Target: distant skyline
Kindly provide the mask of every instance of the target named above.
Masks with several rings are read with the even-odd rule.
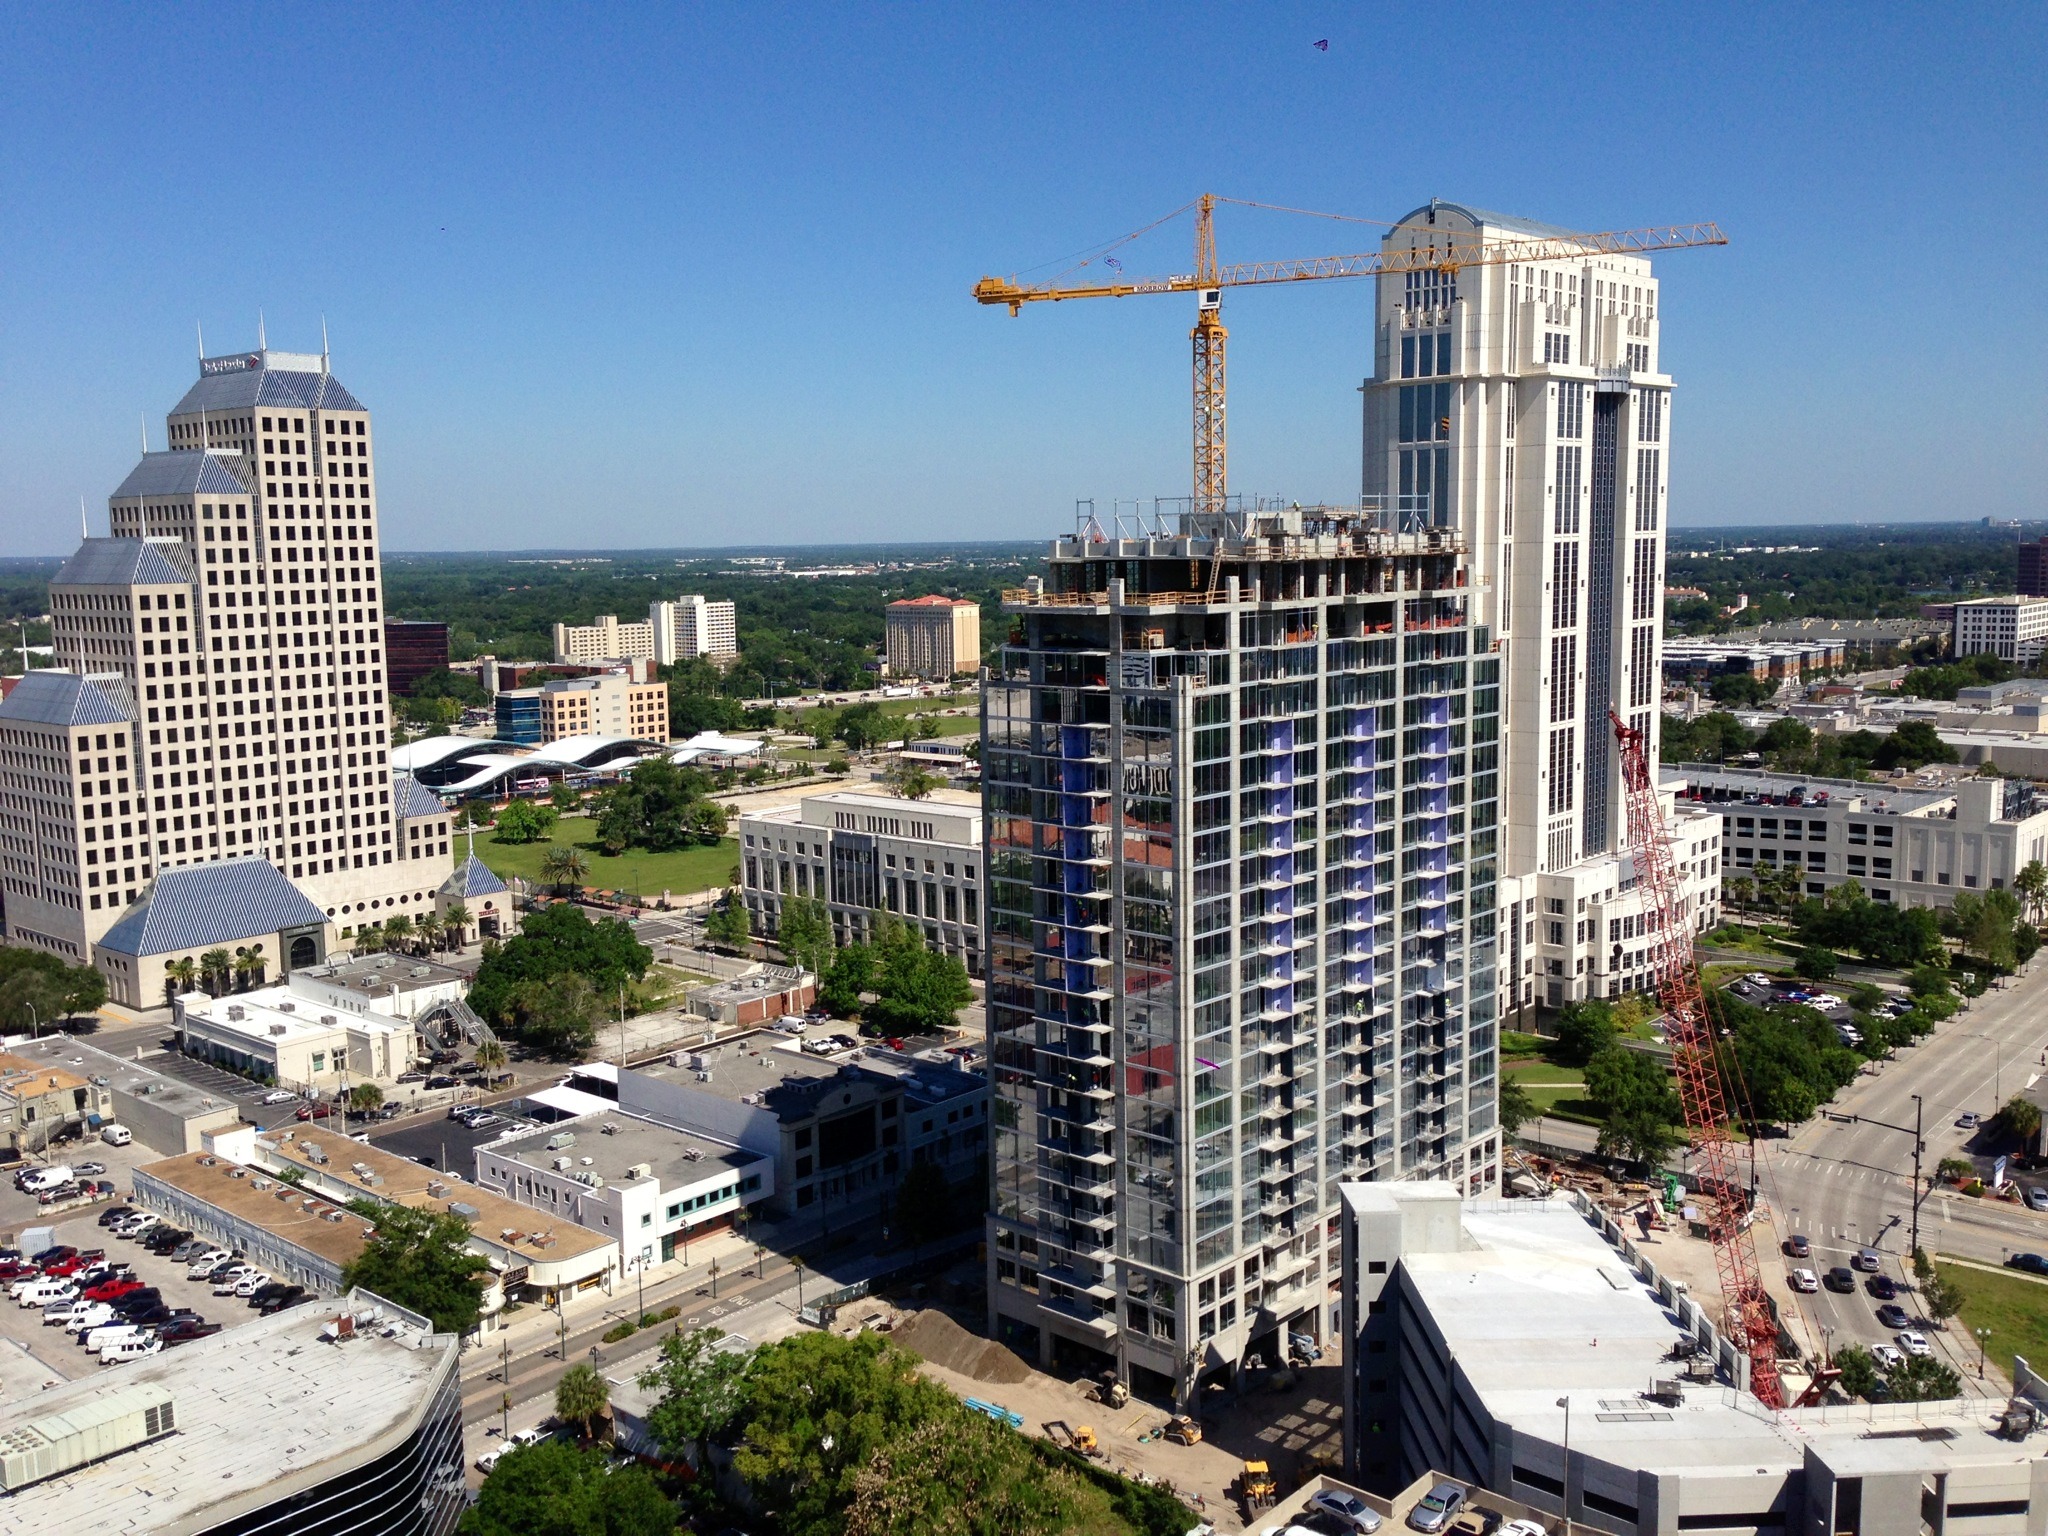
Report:
[[[1015,319],[967,297],[983,273],[1046,273],[1206,191],[1387,221],[1436,196],[1589,230],[1714,218],[1733,244],[1662,257],[1664,357],[1677,379],[1670,511],[1677,527],[2042,517],[2044,386],[2033,356],[2048,304],[2028,273],[2048,211],[2041,9],[1448,9],[1406,19],[1339,6],[1041,8],[1023,34],[991,13],[946,7],[308,12],[226,4],[191,10],[12,8],[0,30],[0,556],[63,553],[77,540],[79,496],[103,533],[106,498],[195,375],[196,322],[215,354],[254,345],[259,310],[275,347],[317,351],[325,317],[337,374],[376,416],[386,545],[394,552],[562,547],[583,551],[1035,540],[1071,525],[1074,500],[1187,494],[1189,304],[1179,297],[1051,306]],[[1307,500],[1355,498],[1369,290],[1333,283],[1229,295],[1232,486]],[[1218,219],[1225,260],[1375,248],[1377,229],[1227,207]],[[1120,253],[1131,271],[1182,272],[1191,263],[1186,219]]]

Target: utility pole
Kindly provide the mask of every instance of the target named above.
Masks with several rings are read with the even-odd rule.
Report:
[[[1556,1399],[1556,1405],[1564,1410],[1562,1485],[1563,1489],[1561,1502],[1565,1524],[1565,1536],[1571,1536],[1572,1520],[1569,1501],[1570,1485],[1569,1435],[1570,1425],[1570,1405],[1569,1396]]]
[[[1913,1186],[1910,1209],[1910,1252],[1918,1253],[1920,1247],[1919,1216],[1924,1193],[1922,1173],[1922,1155],[1924,1151],[1923,1126],[1924,1105],[1922,1095],[1914,1093],[1911,1097],[1915,1107],[1914,1127],[1909,1128],[1863,1115],[1831,1115],[1827,1117],[1842,1123],[1873,1125],[1911,1136],[1913,1141]]]

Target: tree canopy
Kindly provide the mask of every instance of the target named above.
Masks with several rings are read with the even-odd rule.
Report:
[[[581,978],[595,998],[615,993],[619,985],[645,977],[653,952],[635,939],[627,923],[613,918],[594,922],[579,908],[564,904],[527,914],[520,932],[484,957],[469,994],[469,1005],[494,1024],[517,1025],[522,1008],[531,1016],[537,1010],[536,995],[520,989],[570,976]]]
[[[726,834],[726,809],[708,797],[712,782],[700,772],[658,757],[638,763],[623,782],[597,797],[596,834],[599,845],[606,853],[618,854],[635,847],[658,852],[717,842]]]
[[[559,818],[555,808],[523,800],[513,800],[497,813],[495,840],[503,843],[520,844],[535,842],[547,836]]]
[[[781,903],[776,940],[786,956],[800,968],[822,976],[832,957],[832,931],[829,914],[823,902],[810,896],[786,896]]]
[[[919,930],[900,922],[885,920],[878,924],[875,943],[875,1001],[863,1009],[864,1020],[882,1032],[894,1035],[936,1032],[953,1026],[958,1010],[974,1000],[972,988],[963,963],[956,957],[927,948]]]
[[[1875,964],[1902,967],[1945,964],[1947,952],[1942,940],[1940,919],[1930,908],[1901,906],[1869,899],[1858,883],[1850,879],[1830,889],[1824,897],[1801,900],[1792,911],[1792,923],[1802,944],[1836,951],[1852,949]]]
[[[54,955],[24,948],[0,948],[0,1028],[12,1032],[47,1027],[61,1017],[95,1012],[106,1000],[108,993],[106,979],[95,967],[71,964]]]
[[[467,1249],[471,1230],[461,1218],[451,1213],[391,1204],[358,1202],[353,1208],[376,1228],[360,1255],[342,1272],[343,1289],[361,1286],[394,1303],[428,1317],[439,1331],[463,1335],[475,1328],[480,1314],[479,1281],[489,1273],[488,1261]]]
[[[632,1465],[614,1467],[596,1451],[552,1441],[513,1449],[497,1462],[458,1528],[462,1536],[672,1536],[678,1525],[677,1509],[644,1468]]]

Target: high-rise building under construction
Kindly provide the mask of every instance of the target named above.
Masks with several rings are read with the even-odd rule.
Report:
[[[1278,1364],[1300,1334],[1327,1339],[1337,1297],[1338,1181],[1449,1177],[1476,1194],[1500,1181],[1497,1030],[1504,1013],[1647,986],[1646,915],[1618,849],[1626,836],[1608,709],[1655,732],[1669,383],[1657,355],[1656,290],[1647,259],[1585,251],[1540,261],[1380,278],[1365,399],[1364,494],[1359,506],[1242,505],[1079,518],[1040,578],[1004,600],[1012,631],[984,687],[988,1019],[994,1126],[989,1292],[994,1326],[1013,1345],[1183,1399],[1254,1354]],[[1563,232],[1436,202],[1400,221],[1386,246],[1563,236]],[[1707,819],[1676,822],[1692,920],[1710,916],[1718,855]]]

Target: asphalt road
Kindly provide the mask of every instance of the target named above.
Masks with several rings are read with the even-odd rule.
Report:
[[[1761,1181],[1786,1230],[1809,1235],[1816,1271],[1843,1264],[1862,1246],[1877,1248],[1886,1274],[1910,1281],[1914,1095],[1922,1098],[1923,1176],[1930,1177],[1941,1158],[1981,1151],[1981,1134],[1954,1125],[1965,1110],[1988,1118],[2000,1103],[2045,1070],[2040,1061],[2048,1039],[2048,967],[2040,967],[1979,998],[1928,1038],[1843,1090],[1820,1117],[1786,1140],[1771,1142]],[[1921,1247],[1997,1265],[2013,1251],[2048,1251],[2048,1216],[2008,1203],[1972,1199],[1941,1188],[1923,1198],[1920,1211]],[[1875,1300],[1859,1287],[1853,1296],[1823,1291],[1799,1299],[1811,1320],[1831,1331],[1836,1348],[1847,1342],[1889,1342],[1892,1335],[1874,1320]],[[1792,1262],[1781,1255],[1764,1259],[1775,1289]],[[1915,1313],[1911,1295],[1900,1303]]]

